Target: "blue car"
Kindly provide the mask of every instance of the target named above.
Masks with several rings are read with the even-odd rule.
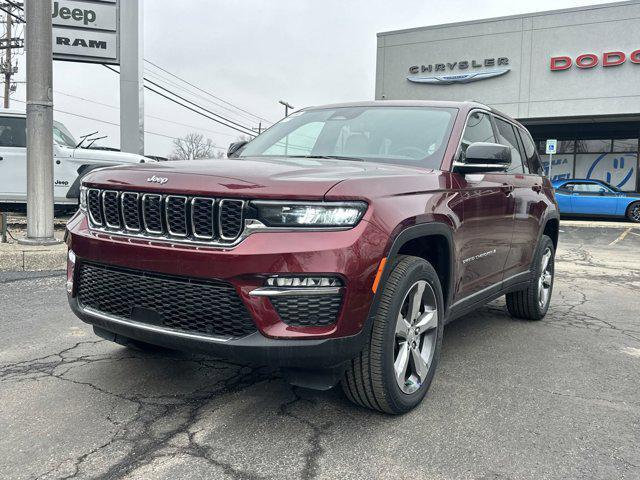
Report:
[[[609,184],[598,180],[578,179],[565,179],[552,182],[561,214],[571,216],[593,216],[624,217],[633,222],[640,222],[640,194],[624,192]]]

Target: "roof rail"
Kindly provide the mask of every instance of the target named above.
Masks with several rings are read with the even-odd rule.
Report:
[[[485,107],[490,110],[492,110],[492,108],[483,102],[477,100],[471,99],[467,99],[466,102],[470,102],[479,104]]]

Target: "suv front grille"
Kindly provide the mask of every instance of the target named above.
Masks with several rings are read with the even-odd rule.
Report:
[[[187,241],[228,244],[235,242],[243,234],[245,213],[245,201],[234,199],[222,199],[156,194],[147,194],[90,188],[87,195],[87,208],[91,226],[115,233],[139,236],[152,239],[173,239],[177,241]]]
[[[124,269],[84,262],[80,264],[77,276],[77,293],[79,302],[82,307],[88,307],[100,312],[121,318],[187,332],[228,337],[241,337],[256,332],[256,327],[232,284],[219,280],[204,280],[158,274],[135,270]]]

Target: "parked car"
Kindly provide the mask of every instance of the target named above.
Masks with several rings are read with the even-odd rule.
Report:
[[[155,161],[142,156],[107,149],[91,148],[77,148],[79,143],[62,123],[55,121],[53,129],[54,155],[54,204],[59,207],[78,205],[80,182],[81,178],[93,169],[100,167],[127,164],[135,164]],[[13,110],[0,110],[0,202],[13,208],[24,208],[27,196],[26,140],[26,113]]]
[[[347,397],[359,405],[397,415],[420,404],[434,376],[440,354],[444,324],[504,295],[511,316],[538,321],[547,313],[552,292],[559,217],[551,183],[543,175],[532,137],[520,123],[482,104],[465,102],[399,102],[383,101],[308,108],[294,113],[245,145],[233,148],[237,159],[193,162],[172,162],[96,170],[85,177],[81,192],[81,210],[68,222],[68,297],[71,309],[101,337],[127,345],[157,345],[190,351],[202,351],[239,361],[279,366],[290,383],[323,390],[340,382]]]
[[[624,217],[633,222],[640,222],[640,194],[636,193],[625,192],[605,182],[599,180],[577,179],[566,179],[553,182],[561,215],[601,217]]]

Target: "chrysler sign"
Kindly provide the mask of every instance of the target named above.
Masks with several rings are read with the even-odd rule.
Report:
[[[55,0],[53,4],[52,14],[53,32],[53,52],[55,60],[69,60],[74,61],[119,64],[118,50],[119,38],[119,5],[118,0],[95,0],[90,2],[82,0]]]
[[[414,83],[440,85],[449,85],[459,83],[468,83],[504,75],[510,71],[509,60],[506,56],[505,57],[491,58],[468,60],[464,60],[452,62],[421,65],[414,65],[409,68],[410,75],[406,79]],[[426,73],[436,73],[436,75],[423,75]]]

